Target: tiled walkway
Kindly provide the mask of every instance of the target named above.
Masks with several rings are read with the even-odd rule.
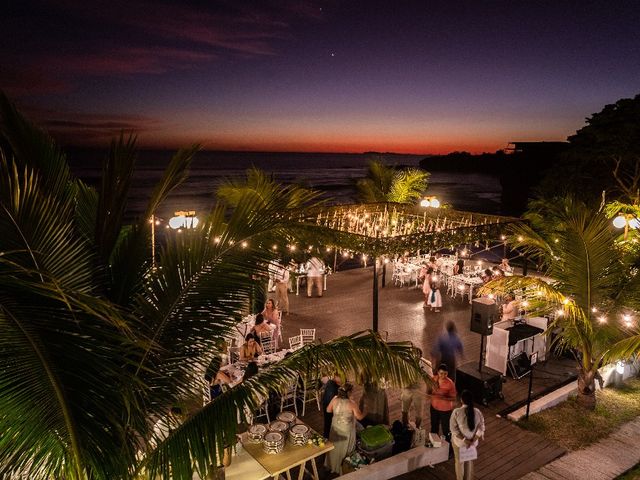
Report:
[[[638,448],[638,439],[640,439],[640,417],[627,423],[608,437],[584,449],[572,452],[558,459],[523,477],[524,480],[610,480],[614,479],[640,462],[640,448]]]

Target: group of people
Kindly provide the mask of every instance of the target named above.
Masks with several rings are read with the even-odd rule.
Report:
[[[288,265],[274,262],[269,266],[270,280],[270,285],[273,285],[275,292],[275,301],[277,306],[284,315],[289,315],[289,300],[288,295],[290,291],[293,291],[292,278],[291,272],[297,272],[299,267],[297,263],[291,260]],[[326,272],[326,267],[323,260],[313,255],[304,265],[303,269],[306,281],[306,289],[307,297],[312,297],[315,291],[318,297],[322,297],[324,289],[323,282],[323,277]]]
[[[446,331],[435,341],[430,357],[438,367],[427,390],[419,383],[407,386],[401,391],[402,413],[402,424],[408,425],[411,407],[415,412],[415,426],[420,429],[422,422],[422,410],[425,397],[430,397],[430,420],[432,433],[440,434],[450,443],[456,462],[456,479],[461,480],[470,480],[473,476],[473,461],[460,462],[460,449],[474,448],[484,433],[484,420],[482,414],[474,405],[471,393],[465,390],[460,395],[460,406],[456,409],[457,393],[455,383],[456,360],[462,356],[463,348],[453,322],[447,322]],[[374,384],[365,384],[361,401],[357,403],[350,398],[351,384],[343,382],[338,375],[326,381],[322,402],[324,414],[324,436],[334,443],[335,448],[327,454],[325,466],[335,473],[341,473],[342,461],[355,449],[356,429],[356,420],[365,423],[367,418],[377,419],[377,423],[388,423],[388,407],[386,401],[386,392]]]
[[[422,282],[422,289],[425,297],[424,308],[430,308],[431,311],[439,312],[442,307],[442,296],[440,291],[441,283],[440,277],[438,274],[440,270],[440,266],[436,257],[431,257],[428,262],[424,261],[418,276],[418,280]]]
[[[456,476],[456,480],[471,480],[473,476],[473,460],[460,461],[461,449],[477,447],[479,439],[484,437],[485,428],[483,414],[474,405],[473,395],[466,389],[460,395],[460,405],[456,409],[457,392],[453,380],[448,377],[448,368],[446,364],[441,364],[433,378],[433,387],[430,394],[431,400],[431,433],[440,433],[450,444],[454,454]],[[356,439],[356,421],[362,421],[368,413],[349,397],[353,387],[348,383],[343,384],[338,377],[328,381],[323,400],[325,416],[325,435],[334,445],[334,449],[327,453],[324,466],[334,473],[341,474],[343,460],[355,449]],[[403,390],[403,421],[407,421],[404,412],[406,397]],[[412,388],[411,396],[419,395],[416,389]],[[416,418],[416,427],[420,428],[420,419]],[[330,423],[327,430],[327,419]],[[331,401],[327,398],[332,395]]]

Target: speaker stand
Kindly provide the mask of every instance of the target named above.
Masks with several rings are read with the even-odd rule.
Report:
[[[486,335],[482,334],[481,333],[480,357],[479,360],[478,371],[481,372],[482,370],[484,359],[485,336]]]

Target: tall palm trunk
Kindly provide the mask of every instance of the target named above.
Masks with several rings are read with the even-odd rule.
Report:
[[[596,387],[595,383],[596,377],[596,371],[592,369],[586,370],[582,366],[578,366],[578,388],[577,401],[584,409],[594,410],[596,405]]]

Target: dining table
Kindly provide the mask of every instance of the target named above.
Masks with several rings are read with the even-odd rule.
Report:
[[[474,290],[481,286],[483,283],[483,279],[475,275],[461,274],[449,276],[449,281],[454,282],[454,288],[458,289],[460,285],[464,285],[465,289],[462,295],[468,294],[469,302],[471,305],[474,294]]]
[[[291,442],[287,441],[282,452],[275,454],[270,454],[265,452],[261,444],[251,443],[246,432],[241,435],[241,440],[244,450],[265,470],[276,480],[283,474],[285,475],[287,480],[291,480],[291,470],[298,466],[300,467],[297,478],[303,480],[305,472],[309,473],[314,480],[320,480],[316,463],[316,458],[334,449],[334,444],[326,440],[322,446],[313,443],[309,443],[302,445],[293,445]],[[255,476],[249,475],[243,478],[247,480],[261,480],[261,470],[257,470]],[[311,429],[312,435],[319,435],[312,430]],[[297,423],[303,423],[299,419]]]

